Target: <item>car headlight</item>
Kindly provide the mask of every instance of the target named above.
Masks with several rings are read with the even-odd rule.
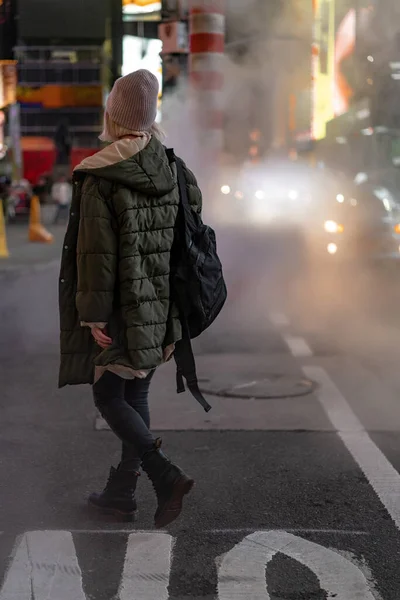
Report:
[[[345,230],[344,229],[343,225],[341,225],[332,220],[329,220],[324,223],[324,228],[326,232],[331,233],[341,233]]]
[[[221,188],[221,193],[225,195],[229,195],[231,191],[231,189],[229,185],[223,185]]]

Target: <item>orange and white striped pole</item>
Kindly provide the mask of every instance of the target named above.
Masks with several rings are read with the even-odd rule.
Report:
[[[207,146],[217,152],[221,150],[223,146],[224,114],[224,98],[223,94],[224,80],[225,15],[225,0],[191,0],[190,17],[190,43],[189,76],[191,86],[195,96],[195,102],[199,127],[207,136]]]

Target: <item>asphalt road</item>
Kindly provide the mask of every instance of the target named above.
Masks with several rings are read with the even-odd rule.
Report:
[[[394,273],[309,263],[294,231],[220,232],[219,239],[230,289],[230,301],[221,319],[196,345],[202,386],[221,393],[209,398],[214,410],[206,415],[189,396],[175,396],[172,364],[158,371],[151,399],[154,430],[163,436],[165,451],[196,479],[197,486],[187,500],[182,518],[165,531],[153,530],[154,500],[149,482],[142,475],[138,495],[140,510],[138,522],[132,525],[96,517],[85,508],[86,494],[103,486],[110,465],[118,461],[118,445],[111,432],[97,430],[89,388],[56,390],[58,358],[57,271],[55,264],[29,274],[4,273],[0,280],[0,483],[0,578],[4,576],[0,600],[326,600],[400,600],[400,509],[400,396],[398,289]],[[308,381],[315,385],[311,394],[301,389]]]

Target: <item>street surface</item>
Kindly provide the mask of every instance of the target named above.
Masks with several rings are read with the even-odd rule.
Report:
[[[187,501],[181,518],[165,531],[154,531],[152,524],[155,502],[149,482],[143,474],[138,485],[139,517],[134,525],[95,516],[86,509],[85,496],[103,487],[111,464],[118,464],[118,443],[109,431],[102,430],[87,387],[57,390],[58,349],[57,264],[33,272],[0,272],[0,415],[0,474],[1,486],[0,537],[0,600],[331,600],[400,600],[400,364],[399,271],[327,265],[316,267],[304,254],[302,242],[294,230],[264,230],[254,231],[220,231],[218,237],[230,290],[230,301],[222,317],[196,345],[201,386],[220,395],[208,397],[214,409],[207,415],[189,395],[175,395],[173,364],[158,370],[151,397],[153,431],[163,436],[164,450],[198,482]]]

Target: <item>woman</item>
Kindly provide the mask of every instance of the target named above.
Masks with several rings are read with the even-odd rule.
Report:
[[[179,202],[175,164],[170,166],[156,121],[158,85],[156,77],[146,70],[140,70],[117,80],[107,101],[102,139],[113,143],[83,162],[74,171],[73,183],[74,191],[62,260],[59,289],[61,335],[61,360],[59,386],[92,383],[95,403],[105,420],[122,442],[122,457],[117,469],[111,468],[108,482],[102,494],[91,494],[89,501],[93,507],[132,520],[136,510],[135,491],[141,465],[154,485],[158,503],[155,519],[156,528],[167,525],[179,516],[183,498],[195,483],[160,450],[161,440],[153,438],[149,428],[148,392],[155,368],[171,358],[175,344],[181,337],[181,327],[176,308],[170,300],[169,276],[171,251]],[[185,167],[188,194],[193,210],[201,212],[201,194],[193,174]]]

